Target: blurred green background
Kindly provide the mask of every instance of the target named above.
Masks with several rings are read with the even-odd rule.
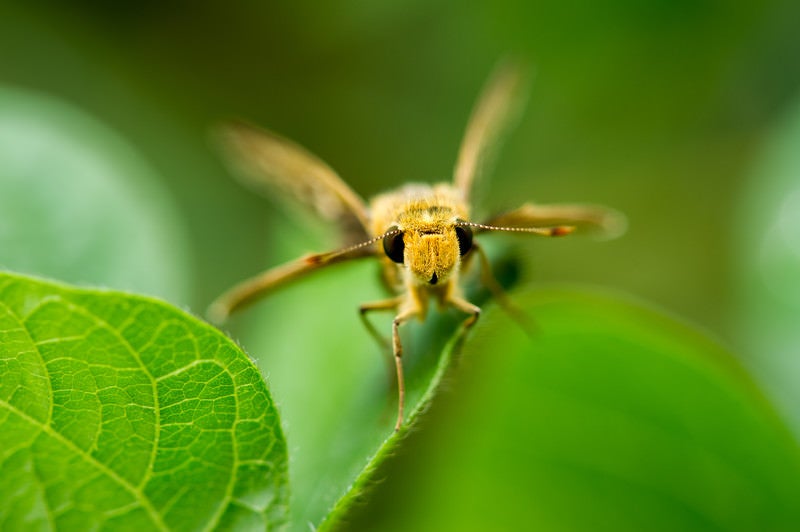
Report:
[[[78,283],[106,285],[157,294],[199,314],[214,297],[235,282],[301,252],[331,245],[286,217],[278,204],[256,196],[232,181],[208,135],[211,126],[231,117],[247,119],[296,140],[331,164],[365,198],[403,182],[448,180],[471,105],[496,61],[511,53],[536,66],[527,112],[503,148],[479,212],[517,206],[523,198],[544,202],[577,201],[607,204],[628,214],[630,229],[623,238],[610,242],[566,238],[557,245],[518,241],[526,266],[525,283],[561,282],[600,285],[644,298],[694,323],[734,351],[760,381],[796,434],[800,435],[800,233],[800,41],[797,37],[800,4],[787,0],[741,2],[615,1],[590,5],[576,2],[504,0],[493,2],[156,2],[2,2],[0,17],[0,266]],[[333,292],[295,291],[260,315],[277,320],[301,311],[308,323],[323,323],[333,312],[359,329],[355,309],[361,298],[381,295],[373,276],[349,272],[341,280],[356,290]],[[281,371],[263,368],[289,410],[292,384],[281,394]],[[239,332],[244,340],[259,324],[251,319]],[[303,352],[292,353],[294,370],[303,371]]]

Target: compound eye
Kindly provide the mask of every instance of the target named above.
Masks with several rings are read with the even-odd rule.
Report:
[[[383,240],[383,249],[388,258],[397,263],[404,263],[404,242],[403,238],[404,234],[402,231],[385,236]],[[395,231],[399,228],[395,226],[389,229],[389,231]]]
[[[459,246],[460,254],[462,257],[466,254],[471,250],[473,243],[473,233],[470,227],[456,225],[455,230]]]

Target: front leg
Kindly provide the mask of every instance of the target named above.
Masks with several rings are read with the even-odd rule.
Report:
[[[359,308],[359,314],[363,324],[376,341],[383,347],[389,349],[389,344],[385,337],[379,332],[368,318],[366,313],[374,311],[385,311],[396,310],[403,300],[402,296],[388,299],[361,304]]]
[[[398,392],[398,415],[395,427],[395,431],[399,431],[403,423],[404,413],[405,392],[402,359],[402,347],[399,334],[399,326],[418,314],[418,310],[414,309],[401,311],[394,319],[392,325],[392,344],[397,376]]]

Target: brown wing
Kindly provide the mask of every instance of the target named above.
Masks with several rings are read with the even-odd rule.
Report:
[[[492,152],[513,120],[519,116],[524,100],[527,84],[527,75],[520,65],[509,62],[500,64],[488,81],[471,114],[460,149],[454,172],[454,184],[461,192],[468,203],[476,182],[491,156]]]
[[[366,205],[361,197],[356,193],[324,162],[297,144],[274,133],[240,123],[223,126],[218,132],[218,138],[225,149],[236,176],[245,184],[269,196],[279,193],[310,209],[322,219],[336,223],[341,231],[345,245],[367,239],[368,233],[368,217]]]
[[[502,227],[538,227],[561,226],[573,226],[579,231],[589,231],[594,232],[605,238],[614,238],[621,235],[625,231],[627,224],[625,216],[617,211],[603,206],[579,204],[561,204],[543,205],[527,203],[518,208],[495,216],[486,221],[487,225]]]

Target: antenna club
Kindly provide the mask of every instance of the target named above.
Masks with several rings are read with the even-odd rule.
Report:
[[[557,237],[560,236],[565,236],[575,231],[575,226],[558,226],[551,228],[551,236]]]

